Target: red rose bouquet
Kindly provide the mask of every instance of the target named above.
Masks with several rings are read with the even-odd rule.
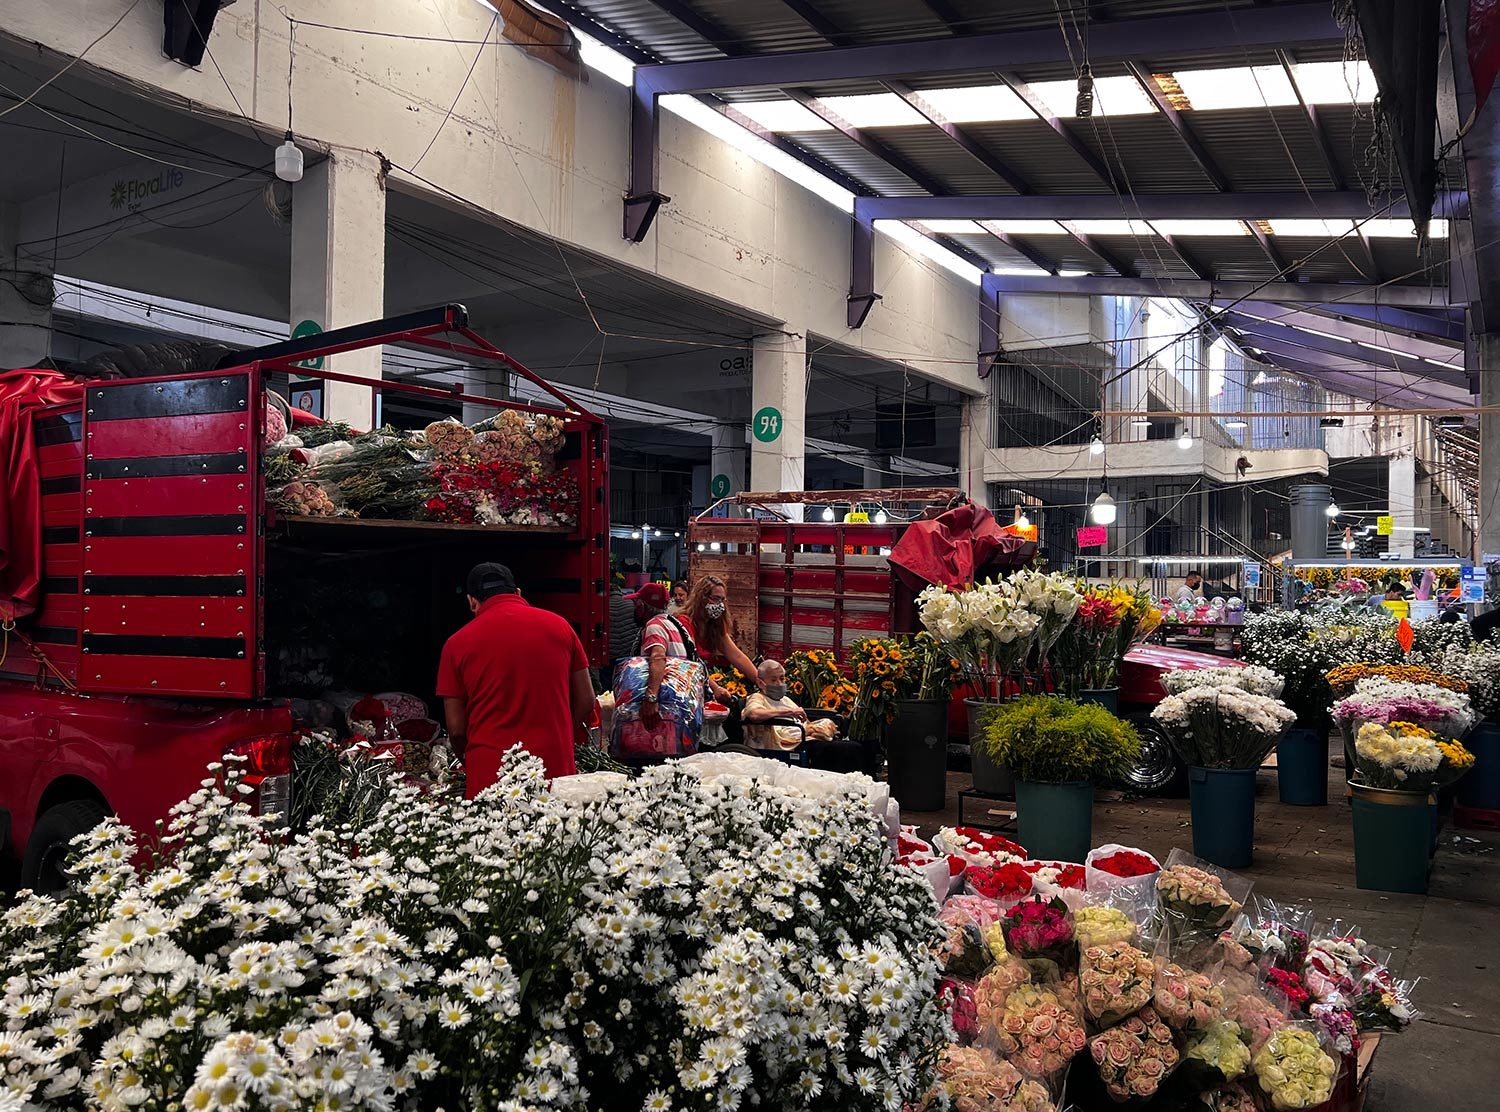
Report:
[[[1161,869],[1154,859],[1145,854],[1130,850],[1119,850],[1111,854],[1093,860],[1088,863],[1094,868],[1121,878],[1132,878],[1157,873]]]
[[[971,890],[981,895],[995,900],[1007,906],[1013,905],[1031,894],[1034,880],[1022,864],[1013,862],[997,866],[970,866],[965,873],[965,881]]]
[[[939,982],[939,1002],[948,1015],[957,1041],[962,1045],[967,1045],[973,1041],[978,1031],[978,1016],[975,994],[975,986],[967,982],[945,977]]]
[[[1086,888],[1086,872],[1083,866],[1072,863],[1062,862],[1028,861],[1024,867],[1040,883],[1053,885],[1059,888],[1082,891]]]
[[[1059,898],[1047,901],[1035,898],[1020,902],[1007,913],[1003,922],[1005,941],[1011,952],[1026,958],[1046,958],[1064,965],[1075,938],[1067,906]]]
[[[972,827],[943,827],[934,839],[934,847],[940,852],[960,856],[968,865],[995,866],[1024,860],[1027,855],[1023,847],[1001,836]]]
[[[1152,1097],[1181,1059],[1173,1041],[1173,1032],[1149,1006],[1118,1025],[1094,1037],[1089,1043],[1090,1052],[1109,1095],[1117,1101]]]
[[[1267,988],[1284,998],[1290,1010],[1296,1014],[1305,1013],[1311,998],[1299,974],[1274,967],[1265,971],[1265,983]]]

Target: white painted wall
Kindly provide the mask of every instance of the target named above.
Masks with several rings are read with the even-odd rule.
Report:
[[[581,85],[510,45],[487,46],[439,138],[423,156],[479,47],[371,36],[298,26],[293,81],[293,126],[299,137],[329,147],[375,152],[490,213],[809,333],[907,363],[917,372],[977,393],[973,359],[978,345],[978,289],[879,235],[875,267],[881,300],[861,332],[847,331],[844,318],[849,279],[850,219],[834,206],[668,111],[661,116],[661,189],[672,197],[644,244],[623,240],[621,202],[628,171],[628,90],[599,74]],[[161,6],[145,2],[89,51],[85,64],[129,80],[154,96],[201,111],[238,118],[236,103],[271,133],[286,127],[289,22],[269,0],[241,0],[220,12],[209,44],[216,62],[192,71],[160,56]],[[493,12],[474,0],[276,0],[291,17],[407,35],[479,40],[487,34]],[[9,0],[0,11],[0,32],[74,56],[118,18],[130,0],[51,0],[43,5]],[[435,192],[395,168],[392,179]]]

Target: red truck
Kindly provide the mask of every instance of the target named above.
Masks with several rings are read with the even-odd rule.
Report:
[[[0,518],[0,585],[14,585],[17,553],[39,555],[28,606],[0,595],[13,616],[0,630],[0,863],[18,861],[24,886],[55,886],[69,839],[111,814],[144,832],[197,787],[208,763],[240,753],[262,812],[285,813],[291,788],[292,694],[277,665],[319,621],[320,608],[356,593],[355,616],[319,633],[334,660],[356,661],[379,672],[381,689],[431,692],[441,642],[468,617],[461,589],[466,569],[485,558],[510,564],[530,601],[568,617],[595,662],[604,659],[608,554],[607,447],[604,423],[469,329],[463,307],[452,305],[232,354],[214,366],[161,376],[53,383],[44,405],[0,405],[0,457],[7,461],[9,518]],[[575,478],[581,495],[575,527],[481,526],[429,522],[277,516],[264,491],[268,376],[278,372],[370,386],[411,406],[439,399],[562,416],[565,439],[556,464]],[[549,392],[558,409],[519,405],[432,386],[369,381],[307,367],[329,355],[377,344],[413,345],[465,363],[499,364]]]
[[[764,506],[806,500],[823,505],[888,504],[898,500],[912,507],[947,505],[958,492],[946,488],[780,494],[746,493],[720,502],[756,517],[699,516],[689,526],[690,575],[716,574],[726,581],[736,643],[753,657],[759,654],[783,660],[797,650],[830,649],[842,665],[851,647],[861,639],[913,633],[919,629],[914,590],[892,571],[888,556],[909,525],[901,522],[788,522]],[[1168,670],[1238,666],[1237,662],[1218,656],[1145,644],[1128,652],[1121,668],[1119,712],[1135,724],[1143,737],[1143,756],[1129,777],[1128,787],[1149,793],[1185,788],[1185,772],[1149,714],[1165,695],[1160,678]],[[1035,544],[1020,547],[997,562],[975,571],[975,580],[1031,561]],[[956,697],[949,727],[953,735],[967,735],[967,715]]]

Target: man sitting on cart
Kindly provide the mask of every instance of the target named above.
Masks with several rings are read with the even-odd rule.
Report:
[[[761,663],[757,671],[761,690],[751,694],[745,702],[741,718],[744,728],[745,743],[753,748],[783,752],[797,749],[804,741],[832,741],[837,735],[837,724],[829,719],[808,721],[807,711],[788,697],[785,667],[779,661],[767,660]],[[801,726],[770,724],[770,720],[789,720],[800,722]]]

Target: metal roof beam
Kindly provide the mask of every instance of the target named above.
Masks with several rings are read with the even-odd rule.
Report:
[[[1303,110],[1311,134],[1319,151],[1320,159],[1333,187],[1340,190],[1346,187],[1327,133],[1323,127],[1316,106],[1306,103],[1296,79],[1294,70],[1295,58],[1291,50],[1281,48],[1276,53],[1299,105]]]
[[[998,76],[1031,110],[1040,120],[1048,125],[1084,163],[1097,179],[1110,187],[1113,192],[1120,192],[1120,186],[1107,162],[1102,158],[1075,132],[1061,119],[1051,114],[1043,101],[1032,91],[1028,85],[1013,74],[999,71]]]
[[[1106,220],[1123,218],[1120,196],[1113,194],[1015,195],[863,198],[856,201],[857,211],[866,219],[925,220],[948,219],[995,220]],[[1281,191],[1276,192],[1132,194],[1126,202],[1131,219],[1211,219],[1340,218],[1361,219],[1371,216],[1371,204],[1363,191],[1312,193]],[[1467,195],[1458,191],[1438,192],[1437,207],[1441,212],[1455,212],[1466,203]],[[1408,215],[1404,196],[1392,193],[1385,214],[1396,219]]]
[[[1310,378],[1326,388],[1357,398],[1398,408],[1404,405],[1438,409],[1450,407],[1461,412],[1466,408],[1465,403],[1445,395],[1437,395],[1392,383],[1378,381],[1375,377],[1331,370],[1322,364],[1299,358],[1295,355],[1267,355],[1262,360],[1287,371]],[[1250,346],[1257,346],[1252,339]]]
[[[1272,321],[1314,333],[1321,332],[1366,344],[1392,347],[1410,356],[1433,359],[1455,370],[1462,369],[1463,346],[1444,339],[1425,336],[1412,336],[1408,333],[1385,328],[1378,323],[1313,312],[1316,306],[1289,306],[1259,301],[1246,301],[1233,306],[1235,310],[1249,316]]]
[[[1386,304],[1363,304],[1336,303],[1327,305],[1315,304],[1303,306],[1307,311],[1359,323],[1371,324],[1384,329],[1418,338],[1429,338],[1461,345],[1465,342],[1465,327],[1461,318],[1462,310],[1458,310],[1460,319]]]
[[[969,155],[1019,194],[1030,194],[1035,191],[1023,177],[966,131],[952,123],[924,97],[904,81],[888,81],[883,83],[888,90],[898,96]]]
[[[1227,179],[1207,150],[1154,80],[1150,72],[1135,60],[1126,60],[1125,67],[1150,98],[1215,191],[1227,192],[1229,187]]]
[[[856,40],[806,0],[779,0],[783,5],[788,8],[819,35],[832,45],[838,47],[852,46]]]
[[[1076,31],[1051,27],[959,37],[666,64],[637,69],[636,82],[645,84],[656,94],[706,92],[726,89],[800,86],[822,81],[907,79],[1031,66],[1070,64],[1072,56],[1085,56]],[[1087,54],[1093,64],[1126,61],[1134,57],[1220,51],[1230,41],[1245,49],[1286,47],[1343,41],[1345,36],[1325,2],[1319,0],[1247,10],[1205,12],[1096,23],[1091,28]],[[651,0],[685,25],[709,23],[678,0]],[[724,49],[716,30],[705,33],[696,26],[692,28]]]
[[[1181,280],[1171,279],[1133,279],[1107,276],[1053,277],[988,274],[982,280],[1003,294],[1071,294],[1097,296],[1171,297],[1189,301],[1230,301],[1254,299],[1292,304],[1310,303],[1371,304],[1447,308],[1447,289],[1425,286],[1371,286],[1365,284]]]
[[[1378,369],[1400,372],[1467,389],[1468,385],[1467,374],[1461,369],[1442,370],[1416,356],[1401,356],[1366,346],[1352,340],[1340,339],[1314,334],[1277,321],[1264,321],[1232,310],[1215,314],[1216,321],[1244,335],[1257,337],[1258,344],[1288,345],[1343,361],[1362,364]]]

